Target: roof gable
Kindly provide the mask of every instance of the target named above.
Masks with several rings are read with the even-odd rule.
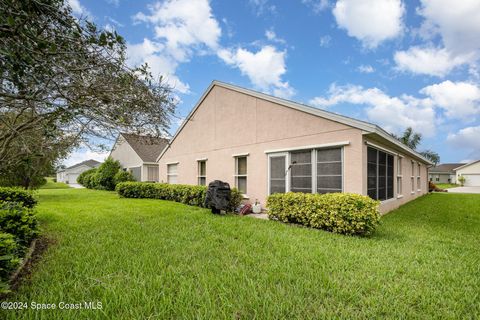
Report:
[[[155,162],[158,157],[164,149],[168,144],[168,139],[155,137],[138,135],[134,134],[121,133],[121,134],[125,140],[132,148],[137,154],[144,162]]]
[[[444,163],[446,164],[441,164],[431,168],[430,171],[432,173],[448,173],[452,172],[457,168],[464,165],[464,163]]]
[[[455,171],[469,166],[477,163],[480,162],[480,160],[478,160],[465,164],[460,165],[462,166],[457,167],[454,169]]]
[[[88,167],[93,168],[98,167],[101,163],[101,162],[91,159],[89,159],[73,165],[64,169],[65,170],[73,169],[74,168],[84,165]]]
[[[156,161],[160,159],[182,130],[189,121],[193,115],[213,88],[217,86],[245,94],[251,96],[278,104],[278,105],[297,110],[316,116],[333,121],[344,124],[348,126],[362,130],[366,134],[376,134],[394,144],[405,152],[411,155],[425,163],[430,164],[434,164],[425,158],[417,152],[408,147],[403,144],[377,125],[338,114],[327,111],[306,105],[292,101],[276,97],[256,91],[214,80],[203,94],[194,107],[190,112],[166,147],[161,152],[157,158]]]

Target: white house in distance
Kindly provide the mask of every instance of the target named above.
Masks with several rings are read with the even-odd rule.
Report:
[[[436,184],[439,183],[449,183],[456,184],[456,175],[454,170],[459,167],[464,165],[466,163],[443,163],[445,164],[440,164],[429,169],[429,180]]]
[[[69,167],[61,170],[57,172],[57,182],[62,182],[70,184],[76,184],[78,176],[83,172],[93,168],[97,167],[102,163],[95,160],[91,159],[76,164]]]
[[[120,133],[111,151],[110,156],[112,158],[119,161],[124,170],[131,172],[137,181],[144,181],[159,182],[159,167],[156,160],[168,143],[168,139],[124,133]]]
[[[459,176],[464,176],[465,180],[464,186],[471,186],[480,187],[480,160],[477,160],[472,162],[468,163],[456,168],[455,170],[457,181],[458,181]]]

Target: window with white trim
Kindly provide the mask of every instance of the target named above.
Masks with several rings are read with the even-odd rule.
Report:
[[[417,190],[420,191],[421,191],[421,165],[419,162],[418,164],[417,181]]]
[[[198,172],[197,170],[198,174],[197,175],[198,185],[206,185],[206,160],[199,160],[198,162],[197,160]]]
[[[331,149],[320,149],[316,150],[316,193],[323,193],[342,192],[343,186],[342,161],[342,148],[333,148]]]
[[[239,157],[235,157],[235,186],[242,194],[246,194],[247,192],[247,156],[237,156]]]
[[[415,193],[415,162],[413,161],[411,161],[411,192],[412,194]]]
[[[394,197],[393,188],[393,169],[394,159],[392,155],[372,147],[368,147],[367,154],[367,193],[372,199],[379,200],[386,200]]]
[[[167,182],[170,184],[177,184],[178,182],[178,163],[173,163],[175,164],[167,164]]]
[[[312,150],[303,150],[299,151],[291,152],[290,157],[291,163],[290,186],[291,184],[290,191],[295,192],[312,193]]]
[[[402,158],[399,156],[397,156],[397,196],[401,196],[403,194],[402,185]]]

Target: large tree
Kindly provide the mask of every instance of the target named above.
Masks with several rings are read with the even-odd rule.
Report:
[[[405,130],[401,136],[399,136],[392,134],[393,136],[407,146],[414,150],[417,150],[417,148],[420,144],[423,136],[419,133],[414,132],[412,128],[408,126]],[[432,162],[436,165],[440,162],[440,158],[439,154],[431,150],[424,150],[422,151],[418,151],[420,154]]]
[[[171,90],[162,80],[153,78],[146,65],[132,69],[126,65],[126,45],[124,39],[115,32],[100,30],[92,23],[85,19],[74,17],[69,6],[62,0],[0,0],[0,175],[15,169],[9,165],[15,162],[15,151],[29,149],[29,138],[41,131],[54,128],[58,138],[69,142],[69,148],[94,137],[111,138],[120,131],[160,136],[168,129],[170,116],[174,114],[175,104]]]

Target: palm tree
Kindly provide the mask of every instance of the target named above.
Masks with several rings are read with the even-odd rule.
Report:
[[[407,146],[414,150],[416,150],[420,143],[422,139],[422,135],[413,131],[412,127],[407,127],[401,136],[397,136],[394,134],[391,135]],[[431,150],[426,150],[418,152],[427,159],[431,161],[435,166],[440,162],[440,158],[439,154]]]

